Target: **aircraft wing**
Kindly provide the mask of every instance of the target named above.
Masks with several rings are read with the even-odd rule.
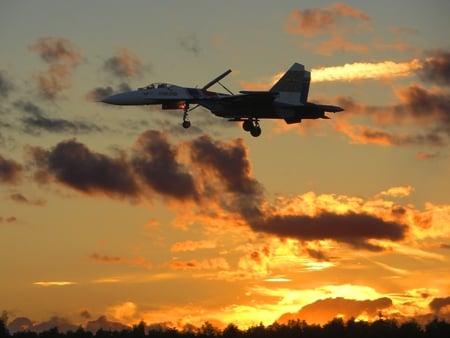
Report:
[[[264,91],[265,92],[247,91],[243,91],[239,94],[226,96],[215,98],[211,98],[199,101],[198,104],[208,109],[216,115],[230,117],[240,117],[242,112],[256,112],[267,109],[267,107],[272,105],[272,103],[277,95],[277,93]]]

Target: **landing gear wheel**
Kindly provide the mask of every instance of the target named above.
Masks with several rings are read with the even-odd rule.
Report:
[[[253,126],[250,131],[250,133],[253,137],[257,137],[261,135],[262,131],[260,127],[258,126]]]
[[[184,109],[183,120],[182,127],[186,129],[190,127],[191,125],[191,123],[188,119],[189,104],[187,103],[185,103]]]
[[[244,131],[248,131],[247,132],[251,131],[254,126],[253,125],[253,121],[249,119],[248,119],[244,121],[242,126]]]

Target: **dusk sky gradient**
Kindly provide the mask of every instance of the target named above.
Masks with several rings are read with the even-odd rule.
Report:
[[[381,315],[400,319],[450,318],[450,49],[449,37],[449,1],[237,1],[57,1],[53,0],[23,1],[0,1],[0,255],[0,311],[7,311],[12,328],[85,327],[163,323],[180,329],[207,321],[221,328],[232,322],[241,327],[299,318],[322,324],[336,316],[372,320]],[[312,72],[309,101],[342,106],[343,112],[328,115],[331,120],[307,120],[288,126],[284,121],[262,120],[262,137],[252,138],[239,124],[220,119],[201,107],[190,113],[191,129],[182,129],[182,111],[161,110],[158,106],[118,107],[96,102],[109,95],[160,81],[199,88],[230,67],[234,71],[221,82],[234,92],[241,90],[267,90],[296,61]],[[210,90],[225,91],[217,85]]]

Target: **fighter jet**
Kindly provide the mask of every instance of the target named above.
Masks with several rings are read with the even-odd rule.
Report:
[[[304,119],[329,119],[324,112],[341,112],[343,108],[336,106],[311,103],[307,101],[309,91],[311,75],[302,64],[294,63],[269,91],[240,91],[239,94],[234,94],[219,82],[232,71],[226,71],[201,88],[195,88],[183,87],[166,83],[153,83],[145,87],[135,90],[112,95],[102,100],[102,102],[115,105],[161,105],[163,110],[167,109],[172,110],[178,109],[183,110],[183,118],[182,127],[189,128],[191,124],[188,113],[200,106],[209,110],[217,116],[225,118],[231,121],[241,121],[243,129],[255,137],[261,136],[260,119],[284,119],[287,124],[299,123]],[[216,83],[222,86],[228,93],[220,93],[207,90]],[[190,104],[196,104],[191,109]]]

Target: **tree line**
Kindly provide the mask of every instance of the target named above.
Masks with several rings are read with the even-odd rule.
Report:
[[[333,337],[356,338],[362,337],[367,338],[437,338],[450,337],[450,323],[436,318],[423,326],[412,320],[407,322],[401,323],[391,319],[380,319],[373,322],[359,321],[352,319],[345,322],[340,318],[336,318],[324,325],[309,324],[304,321],[291,321],[287,324],[281,324],[275,323],[266,327],[262,324],[242,330],[232,323],[222,330],[207,322],[199,328],[181,331],[174,328],[162,328],[156,329],[149,327],[143,322],[128,329],[113,331],[100,329],[95,332],[88,331],[80,327],[76,331],[60,332],[56,327],[39,333],[31,331],[20,331],[11,334],[8,330],[5,320],[0,319],[0,338],[16,337],[21,338],[58,338],[62,337],[73,338],[126,338],[130,337],[141,338],[147,337],[152,338],[176,338],[180,337],[187,338],[205,338],[209,337],[222,338],[263,338],[267,337],[282,338],[329,338]]]

